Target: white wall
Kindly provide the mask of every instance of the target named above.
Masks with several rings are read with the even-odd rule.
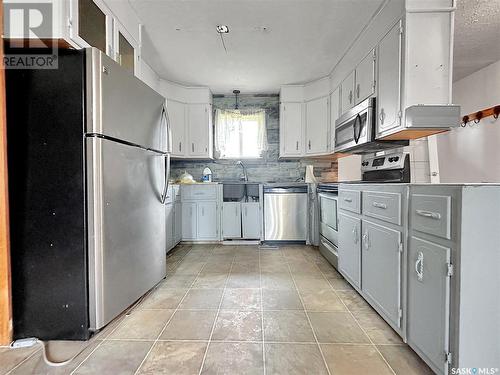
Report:
[[[446,133],[437,136],[439,166],[441,182],[500,182],[500,120],[495,121],[491,116],[476,124],[462,128],[458,128]],[[473,112],[500,104],[500,60],[454,83],[453,88],[453,103],[462,105],[462,116]]]

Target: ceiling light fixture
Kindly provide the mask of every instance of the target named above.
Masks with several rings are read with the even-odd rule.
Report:
[[[217,24],[216,29],[219,34],[225,34],[229,33],[229,27],[226,25],[218,25]]]

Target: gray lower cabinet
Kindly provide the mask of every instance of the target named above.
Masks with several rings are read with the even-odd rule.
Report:
[[[409,263],[408,284],[408,320],[407,327],[408,343],[413,346],[419,348],[422,355],[437,368],[441,369],[444,374],[448,374],[448,363],[445,359],[445,355],[449,352],[449,321],[450,299],[450,275],[447,268],[450,264],[450,249],[422,239],[412,236],[410,240],[408,259]]]
[[[197,203],[189,202],[182,202],[182,236],[183,240],[191,240],[196,239],[197,235]]]
[[[242,202],[241,205],[241,210],[243,238],[246,239],[260,239],[261,235],[260,231],[261,227],[261,219],[260,202]]]
[[[241,238],[242,233],[241,222],[242,219],[241,214],[241,202],[224,202],[223,205],[222,214],[223,238],[226,239]]]
[[[397,327],[401,327],[402,312],[401,307],[401,253],[403,248],[402,235],[400,231],[389,228],[364,219],[362,222],[362,253],[361,257],[362,281],[362,290],[375,306]]]
[[[175,202],[174,205],[174,243],[177,244],[182,240],[182,203],[180,202]]]
[[[360,255],[361,243],[360,239],[361,235],[361,219],[341,213],[340,212],[339,217],[340,222],[339,227],[339,247],[338,251],[339,255],[339,260],[338,264],[340,270],[349,281],[359,288],[361,287],[360,271],[361,265],[361,259]]]
[[[174,240],[174,206],[173,202],[172,202],[165,204],[166,224],[166,248],[167,252],[171,250],[175,245],[176,244]]]
[[[211,201],[207,201],[205,202],[197,202],[197,221],[198,219],[197,228],[197,239],[202,240],[218,240],[218,217],[217,202]]]

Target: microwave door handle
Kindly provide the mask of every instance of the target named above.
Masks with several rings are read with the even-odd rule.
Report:
[[[353,126],[354,138],[356,144],[358,144],[361,134],[362,129],[361,124],[361,116],[358,114],[355,119],[354,122]],[[359,125],[358,132],[357,130],[358,124]]]

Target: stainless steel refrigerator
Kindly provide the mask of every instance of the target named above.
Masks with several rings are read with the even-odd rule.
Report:
[[[168,187],[170,130],[163,97],[97,49],[59,50],[58,69],[6,70],[8,142],[14,333],[15,338],[35,336],[44,339],[87,339],[132,304],[166,275],[166,233],[164,201]],[[15,50],[16,54],[37,52],[32,50]]]

